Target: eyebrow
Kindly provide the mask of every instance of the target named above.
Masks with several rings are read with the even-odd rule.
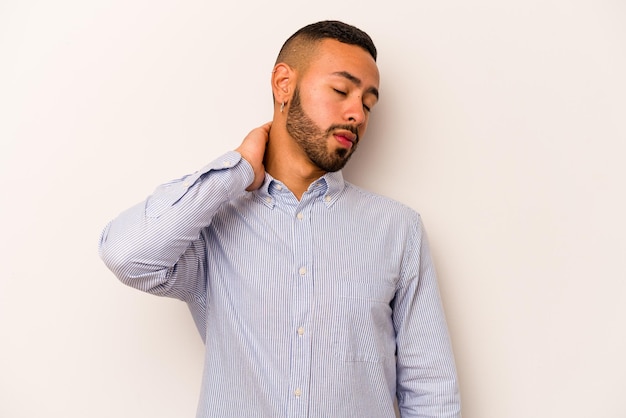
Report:
[[[332,75],[339,76],[345,78],[350,81],[354,84],[359,87],[362,85],[362,80],[357,77],[346,71],[340,71],[332,73]],[[379,93],[378,91],[379,90],[374,87],[369,87],[371,88],[367,89],[365,93],[369,93],[374,95],[378,101],[379,97]]]

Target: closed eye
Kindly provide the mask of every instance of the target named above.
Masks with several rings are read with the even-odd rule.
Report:
[[[342,96],[347,96],[347,92],[334,88],[333,87],[333,91]],[[367,113],[371,112],[371,108],[368,106],[364,104],[363,103],[363,107]]]

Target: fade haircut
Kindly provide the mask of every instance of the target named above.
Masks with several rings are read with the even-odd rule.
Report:
[[[331,20],[327,20],[307,25],[296,32],[284,43],[277,57],[276,64],[283,62],[295,68],[302,69],[308,62],[311,54],[319,42],[325,39],[333,39],[345,44],[355,45],[360,47],[369,53],[376,62],[377,56],[377,50],[372,40],[368,34],[361,30],[351,25],[339,21]]]

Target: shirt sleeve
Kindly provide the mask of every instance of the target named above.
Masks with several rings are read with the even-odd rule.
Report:
[[[401,417],[438,418],[461,418],[460,399],[456,369],[447,326],[439,292],[435,270],[430,253],[427,239],[421,220],[418,215],[403,264],[401,286],[397,292],[394,302],[393,318],[397,342],[397,389],[398,401]]]
[[[160,186],[144,201],[123,212],[106,226],[101,235],[99,245],[99,254],[108,268],[125,284],[152,294],[177,298],[187,302],[197,327],[203,338],[206,282],[206,242],[203,237],[204,231],[222,204],[242,194],[254,178],[252,167],[238,152],[231,151],[194,173]]]

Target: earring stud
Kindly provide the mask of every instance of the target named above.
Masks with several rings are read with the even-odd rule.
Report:
[[[284,109],[285,104],[284,100],[281,104],[280,111],[282,114]]]

